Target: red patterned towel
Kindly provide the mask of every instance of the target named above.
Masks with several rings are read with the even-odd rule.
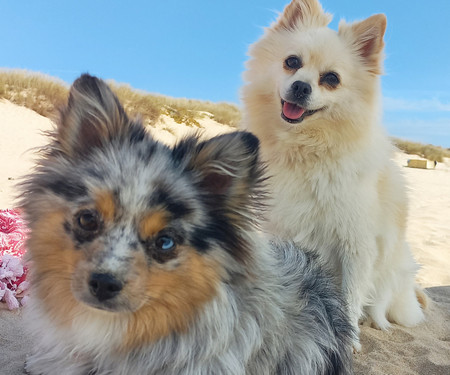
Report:
[[[22,258],[26,250],[25,245],[27,230],[25,223],[18,210],[0,210],[0,301],[5,302],[10,310],[15,309],[26,302],[26,298],[21,298],[19,303],[18,296],[23,294],[28,288],[28,283],[26,280],[27,269],[23,262]]]

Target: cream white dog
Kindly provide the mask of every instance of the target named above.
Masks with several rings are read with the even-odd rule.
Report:
[[[387,329],[392,321],[405,326],[414,326],[424,318],[420,303],[425,304],[425,295],[415,285],[415,273],[418,268],[405,241],[407,206],[404,181],[399,170],[391,160],[393,148],[381,125],[380,90],[386,17],[382,14],[375,15],[363,21],[349,24],[341,22],[337,32],[327,28],[331,18],[316,0],[292,0],[278,19],[250,49],[242,96],[244,107],[244,127],[256,134],[261,139],[262,155],[268,165],[274,201],[267,228],[271,232],[293,239],[301,246],[315,249],[327,260],[338,276],[349,306],[354,327],[358,333],[358,320],[365,315],[370,317],[378,328]],[[354,349],[360,350],[359,338],[355,338]]]

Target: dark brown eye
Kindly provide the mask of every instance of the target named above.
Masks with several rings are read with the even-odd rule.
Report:
[[[291,56],[287,58],[284,63],[285,67],[286,68],[291,70],[296,69],[298,69],[302,67],[302,63],[299,57],[295,56]]]
[[[98,230],[100,225],[100,222],[98,213],[94,210],[83,210],[78,213],[77,218],[77,223],[79,227],[85,231],[90,232],[94,232]]]
[[[320,84],[329,86],[332,88],[333,88],[337,87],[340,83],[340,79],[338,74],[334,72],[328,72],[321,76],[320,80]]]

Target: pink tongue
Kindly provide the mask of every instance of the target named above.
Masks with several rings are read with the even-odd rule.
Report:
[[[283,105],[283,113],[286,117],[290,119],[295,120],[301,117],[305,111],[305,109],[292,103],[284,102]]]

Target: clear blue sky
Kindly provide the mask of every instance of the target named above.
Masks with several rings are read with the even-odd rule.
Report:
[[[288,2],[287,0],[166,0],[162,1],[80,0],[36,0],[30,1],[0,0],[0,17],[2,29],[0,40],[0,67],[28,69],[58,77],[69,83],[82,73],[87,72],[150,92],[176,97],[239,103],[239,91],[248,46],[262,34],[262,27],[269,25]],[[383,79],[384,121],[389,133],[403,138],[450,147],[450,0],[413,1],[405,0],[322,0],[324,8],[335,15],[331,27],[336,29],[340,17],[349,21],[365,18],[375,13],[385,13],[388,19],[385,72]]]

